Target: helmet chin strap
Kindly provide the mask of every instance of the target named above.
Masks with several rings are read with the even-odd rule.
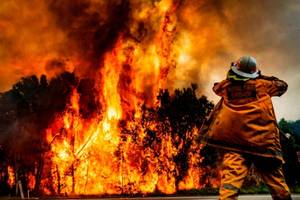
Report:
[[[249,74],[251,73],[246,73],[239,70],[237,68],[234,64],[232,67],[231,65],[231,68],[234,73],[243,77],[250,78],[257,78],[259,75],[259,71],[257,71],[253,73]]]

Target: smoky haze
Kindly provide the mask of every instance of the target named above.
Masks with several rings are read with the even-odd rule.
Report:
[[[287,93],[280,98],[273,98],[278,120],[283,117],[292,120],[300,119],[300,106],[297,102],[300,97],[298,90],[300,83],[300,58],[298,54],[300,46],[300,4],[298,1],[264,0],[266,1],[252,0],[239,1],[237,0],[215,0],[200,4],[195,1],[188,1],[187,5],[194,7],[196,14],[192,24],[185,25],[186,30],[203,30],[214,27],[207,36],[209,42],[204,50],[200,48],[194,48],[191,54],[195,62],[191,68],[186,67],[177,70],[182,70],[182,74],[186,75],[185,81],[181,82],[185,85],[192,80],[201,84],[205,94],[216,102],[218,99],[211,89],[214,82],[218,82],[225,78],[227,72],[231,62],[236,60],[243,55],[251,55],[257,58],[259,67],[263,74],[277,77],[286,81],[289,85],[289,89]],[[203,34],[194,34],[194,43],[198,45],[202,41]],[[210,52],[209,57],[206,51]]]
[[[230,0],[232,1],[224,1],[223,8],[224,15],[227,16],[227,23],[226,30],[228,33],[227,52],[231,54],[230,58],[235,59],[241,55],[248,54],[255,56],[257,58],[259,67],[263,74],[276,76],[286,81],[289,85],[289,89],[287,93],[280,98],[274,98],[275,109],[278,119],[284,117],[288,119],[300,119],[300,106],[297,102],[300,97],[299,89],[300,83],[300,78],[299,74],[300,66],[300,58],[298,55],[300,45],[300,41],[299,37],[300,33],[300,2],[291,0],[285,1],[276,0],[258,1],[251,0],[239,1]]]
[[[212,92],[211,88],[214,82],[223,80],[231,62],[246,54],[256,57],[260,68],[263,74],[276,76],[286,81],[289,85],[288,93],[280,98],[273,99],[278,118],[284,117],[293,120],[300,118],[300,107],[297,102],[300,97],[298,90],[300,85],[299,64],[300,58],[297,54],[300,46],[300,2],[292,0],[245,0],[241,1],[235,0],[187,0],[183,1],[175,1],[178,5],[177,14],[177,29],[181,31],[181,35],[175,45],[179,48],[186,48],[186,54],[180,57],[176,69],[170,72],[169,83],[172,88],[189,86],[191,82],[199,83],[200,87],[200,92],[217,102],[217,98]],[[27,1],[7,1],[0,2],[0,91],[6,91],[23,76],[32,74],[54,76],[63,71],[73,71],[84,76],[88,76],[93,73],[93,69],[98,68],[101,64],[103,54],[112,48],[120,34],[124,34],[138,41],[149,42],[155,27],[155,20],[148,24],[134,21],[133,17],[141,7],[160,2],[152,0],[148,5],[142,1],[125,0],[103,1],[90,0],[86,1],[64,1],[60,0],[42,1],[37,0]]]

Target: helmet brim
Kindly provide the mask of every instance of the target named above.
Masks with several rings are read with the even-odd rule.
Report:
[[[232,71],[236,74],[243,77],[248,78],[249,78],[253,79],[258,77],[259,75],[259,71],[257,70],[256,72],[252,73],[248,73],[238,70],[236,66],[231,66]]]

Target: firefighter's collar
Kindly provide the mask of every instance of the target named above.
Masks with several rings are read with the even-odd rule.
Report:
[[[230,69],[227,74],[227,79],[231,80],[240,81],[246,81],[250,79],[251,78],[248,78],[238,75],[235,73]]]
[[[252,74],[243,72],[239,70],[238,70],[236,66],[231,66],[232,71],[236,74],[243,77],[247,78],[251,78],[253,79],[258,77],[259,75],[259,71],[257,71],[253,73]]]

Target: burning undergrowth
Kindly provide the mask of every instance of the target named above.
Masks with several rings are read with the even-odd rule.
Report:
[[[47,76],[28,76],[13,85],[12,89],[2,94],[0,99],[1,119],[1,156],[3,157],[1,165],[1,182],[3,187],[14,188],[20,180],[26,189],[41,195],[89,195],[151,194],[155,192],[173,194],[180,190],[198,189],[208,186],[217,187],[218,170],[207,164],[210,159],[204,157],[205,151],[199,140],[199,128],[213,105],[204,96],[200,97],[196,95],[196,85],[180,90],[174,90],[178,76],[183,77],[176,69],[180,66],[190,65],[191,59],[188,55],[191,51],[191,37],[184,27],[190,26],[189,14],[197,11],[192,9],[194,4],[186,4],[181,0],[143,1],[126,0],[104,1],[91,0],[87,1],[70,1],[50,0],[52,1],[34,1],[46,13],[45,24],[50,21],[54,28],[48,31],[61,35],[53,39],[46,34],[45,38],[52,40],[51,46],[56,44],[46,56],[42,53],[30,59],[23,59],[24,66],[43,65]],[[203,47],[207,46],[208,40],[213,34],[207,26],[201,34],[205,37],[198,43]],[[199,6],[211,10],[210,4],[205,1]],[[213,49],[207,49],[207,55],[214,51],[215,45]]]
[[[218,175],[217,168],[213,168],[210,161],[202,153],[206,151],[200,143],[198,129],[213,106],[204,96],[197,98],[195,85],[183,90],[175,90],[174,94],[170,95],[168,90],[160,90],[157,97],[157,106],[149,107],[145,104],[141,105],[132,118],[118,118],[119,114],[112,107],[109,112],[99,103],[93,79],[80,79],[73,74],[65,72],[48,82],[44,75],[39,80],[36,76],[26,77],[14,85],[13,89],[1,95],[1,130],[6,133],[2,135],[1,154],[3,162],[1,164],[2,175],[1,179],[3,190],[7,186],[13,188],[17,180],[21,180],[28,190],[47,195],[84,194],[149,194],[155,192],[172,194],[179,190],[198,189],[209,186],[218,187]]]

